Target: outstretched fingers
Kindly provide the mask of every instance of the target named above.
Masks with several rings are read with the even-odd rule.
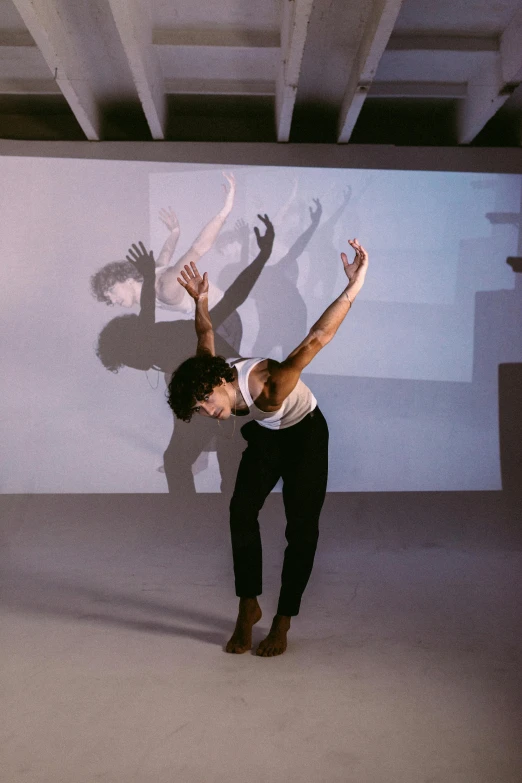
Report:
[[[359,242],[355,237],[353,240],[348,240],[348,242],[357,253],[360,253],[365,254],[366,252]]]
[[[267,214],[262,215],[258,213],[257,218],[264,224],[267,230],[264,236],[270,235],[274,233],[274,228],[272,223]],[[254,229],[256,232],[256,236],[259,236],[259,232]]]
[[[348,242],[354,250],[356,255],[355,260],[358,264],[366,264],[368,259],[368,253],[355,237],[353,240],[348,240]],[[341,258],[344,254],[341,254]]]
[[[152,251],[148,252],[145,247],[142,241],[135,243],[130,247],[126,256],[126,260],[134,264],[144,258],[150,255],[152,258]]]
[[[190,266],[186,264],[180,271],[181,279],[179,276],[177,279],[182,286],[186,288],[188,284],[195,280],[199,281],[202,279],[198,269],[194,262],[190,262]]]
[[[176,214],[171,206],[167,208],[161,208],[158,214],[160,220],[171,230],[175,229],[173,228],[179,229],[179,222]]]

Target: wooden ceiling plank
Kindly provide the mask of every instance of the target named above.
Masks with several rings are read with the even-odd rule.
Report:
[[[392,34],[387,45],[387,51],[440,51],[463,52],[494,52],[499,50],[499,36],[475,36],[420,34]]]
[[[64,96],[88,140],[99,140],[101,124],[100,108],[88,79],[85,65],[78,56],[79,47],[74,46],[74,31],[68,28],[67,22],[59,12],[54,1],[48,0],[12,0],[15,6],[50,69],[56,83]]]
[[[280,45],[280,32],[262,31],[232,28],[212,29],[200,29],[184,28],[180,29],[158,28],[153,31],[152,42],[154,46],[164,46],[217,47],[240,48],[271,48],[278,49]]]
[[[486,64],[474,73],[468,84],[468,98],[460,104],[458,119],[458,140],[460,144],[466,144],[471,142],[503,105],[522,82],[522,8],[514,16],[500,38],[499,50],[491,67]]]
[[[152,22],[150,16],[150,7],[146,0],[108,0],[133,78],[153,139],[160,140],[165,138],[167,114],[166,98],[161,70],[155,57],[152,42]]]
[[[378,0],[372,4],[369,17],[362,36],[342,104],[339,118],[338,133],[338,143],[348,143],[373,80],[380,60],[386,48],[396,22],[403,0]]]
[[[276,133],[278,142],[287,142],[289,138],[304,50],[307,38],[308,28],[314,0],[284,0],[283,13],[281,29],[281,60],[276,81],[276,96],[275,100],[276,118]]]
[[[398,81],[388,82],[382,81],[380,82],[374,81],[369,92],[370,97],[375,98],[413,98],[462,99],[467,97],[467,82],[434,82],[420,81],[414,82]]]

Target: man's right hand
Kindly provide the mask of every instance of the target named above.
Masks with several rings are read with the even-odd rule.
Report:
[[[341,253],[341,258],[345,273],[349,281],[349,289],[354,291],[356,295],[362,287],[364,283],[368,266],[368,253],[360,244],[357,239],[347,241],[355,252],[355,257],[352,263],[349,263],[345,253]]]
[[[192,261],[190,265],[185,265],[177,279],[180,284],[196,302],[202,296],[208,296],[209,287],[208,276],[208,272],[205,272],[202,278],[195,263]]]

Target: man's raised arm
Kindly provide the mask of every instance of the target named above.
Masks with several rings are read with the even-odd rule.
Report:
[[[306,338],[289,355],[282,363],[271,363],[269,370],[269,377],[263,391],[263,395],[270,406],[279,406],[295,387],[304,368],[308,365],[321,349],[331,341],[350,309],[355,298],[360,291],[364,283],[368,265],[368,254],[356,239],[348,241],[355,252],[355,260],[350,264],[345,253],[340,253],[345,273],[349,281],[347,286],[341,294],[326,310],[311,328]]]
[[[181,277],[178,277],[178,281],[194,300],[196,305],[195,326],[198,341],[196,355],[207,354],[215,355],[214,336],[214,331],[208,308],[208,295],[209,285],[207,272],[201,277],[195,263],[191,261],[190,266],[186,265],[180,272]]]

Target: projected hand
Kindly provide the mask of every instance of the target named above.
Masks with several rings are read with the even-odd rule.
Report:
[[[258,245],[261,250],[271,252],[275,235],[274,228],[270,220],[266,214],[263,216],[259,214],[257,216],[264,224],[266,228],[265,234],[261,235],[258,227],[254,227],[254,231]]]
[[[167,209],[161,209],[159,212],[159,218],[165,225],[170,232],[180,232],[180,227],[179,222],[177,216],[170,205]]]
[[[355,250],[355,257],[352,263],[349,263],[345,253],[341,253],[341,258],[344,268],[345,273],[349,281],[350,287],[356,286],[359,290],[364,282],[368,265],[368,255],[365,249],[359,243],[357,239],[348,240],[349,245]]]
[[[241,218],[236,221],[234,232],[238,242],[242,243],[248,241],[249,235],[249,225]]]
[[[202,278],[195,263],[191,261],[190,265],[185,265],[177,279],[180,284],[196,302],[201,295],[208,294],[209,287],[208,274],[206,271]]]
[[[129,249],[126,259],[128,261],[134,265],[139,273],[144,277],[155,275],[155,269],[156,265],[152,251],[147,252],[143,243],[139,241],[138,245],[134,244]]]

